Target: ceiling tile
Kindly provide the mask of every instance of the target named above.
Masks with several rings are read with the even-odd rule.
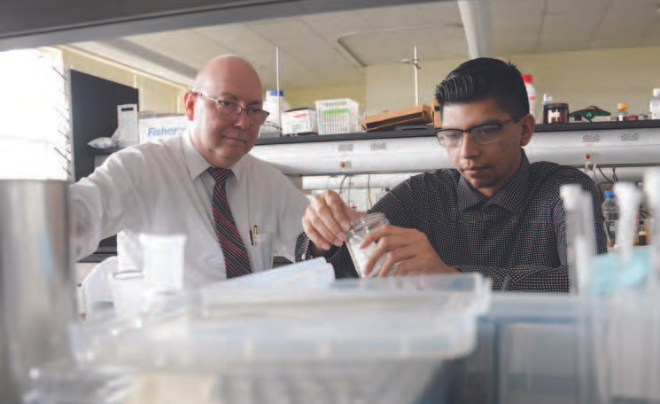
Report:
[[[246,24],[249,28],[273,44],[283,46],[293,44],[297,42],[303,41],[308,38],[319,40],[320,36],[316,33],[310,30],[307,25],[300,18],[285,18],[287,19],[267,20]]]
[[[244,24],[233,24],[229,25],[200,28],[193,30],[212,41],[221,45],[226,48],[230,52],[245,58],[257,66],[268,65],[275,60],[275,45],[252,30]]]
[[[646,46],[651,46],[660,45],[660,22],[656,22],[652,24],[644,34],[642,44]]]
[[[631,3],[614,0],[611,7],[605,15],[601,22],[599,27],[592,40],[592,47],[598,48],[637,46],[642,44],[645,33],[651,29],[658,20],[658,16],[654,8],[647,4],[641,4],[634,0]]]
[[[462,24],[462,19],[457,2],[453,1],[442,1],[438,2],[421,3],[417,5],[424,18],[425,23],[435,25]]]
[[[518,35],[524,35],[535,34],[539,31],[543,17],[544,3],[538,0],[523,1],[519,0],[494,0],[491,6],[491,23],[493,31],[498,31],[513,32],[518,30]]]
[[[170,69],[166,66],[155,64],[145,59],[133,54],[129,54],[106,44],[102,42],[92,41],[72,44],[73,47],[78,49],[113,61],[163,78],[187,86],[193,85],[194,75],[183,75]]]
[[[375,29],[402,27],[419,26],[426,24],[425,17],[417,5],[412,5],[385,7],[362,10],[357,10],[356,13],[362,17],[367,23]]]
[[[175,31],[155,34],[126,37],[125,39],[139,45],[150,49],[198,68],[202,66],[205,62],[214,57],[221,54],[228,53],[228,49],[190,30],[185,31]]]
[[[591,13],[595,14],[599,14],[605,11],[608,7],[611,1],[612,0],[548,0],[546,4],[546,14],[561,15],[576,15],[587,16]]]
[[[301,16],[300,19],[306,23],[312,29],[328,41],[334,43],[338,38],[352,33],[374,29],[359,14],[351,11],[342,12],[319,14]]]
[[[540,51],[560,51],[580,49],[588,49],[594,33],[599,26],[600,16],[595,14],[585,15],[580,15],[572,14],[567,16],[554,14],[546,14],[540,39]]]
[[[344,38],[343,42],[350,51],[358,57],[362,63],[369,66],[390,63],[400,63],[404,59],[413,57],[414,46],[418,46],[418,59],[432,60],[453,58],[465,55],[468,51],[464,33],[461,29],[454,27],[425,27],[413,29],[401,29],[394,31],[386,31],[367,33]],[[382,51],[387,48],[387,52]]]

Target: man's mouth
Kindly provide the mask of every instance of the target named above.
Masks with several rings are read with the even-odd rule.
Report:
[[[248,143],[245,140],[239,137],[225,136],[223,136],[227,139],[228,139],[233,142],[244,143],[242,144]]]
[[[462,172],[466,175],[470,176],[474,176],[478,175],[486,170],[486,167],[475,166],[472,166],[468,167],[464,167]]]

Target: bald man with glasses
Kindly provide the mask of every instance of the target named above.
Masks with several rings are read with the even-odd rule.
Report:
[[[186,116],[189,122],[189,131],[184,135],[129,147],[113,154],[89,176],[71,186],[74,223],[73,236],[74,252],[78,259],[94,252],[102,239],[118,233],[119,269],[142,269],[143,256],[138,235],[142,233],[186,234],[184,285],[191,289],[220,280],[271,268],[275,251],[293,261],[296,238],[302,230],[301,219],[309,202],[305,195],[274,167],[248,154],[255,144],[260,128],[269,114],[262,109],[262,85],[256,70],[244,59],[234,56],[223,56],[210,60],[198,73],[193,88],[184,95]]]
[[[542,292],[567,292],[569,288],[567,259],[566,216],[559,191],[562,184],[578,183],[593,196],[598,253],[606,252],[600,194],[591,178],[577,169],[548,162],[529,163],[523,148],[531,141],[535,126],[534,117],[530,114],[526,89],[521,75],[516,67],[496,59],[480,58],[466,62],[450,73],[437,88],[436,97],[442,109],[442,128],[437,131],[437,138],[453,162],[455,169],[443,169],[411,177],[384,196],[369,212],[383,212],[392,225],[380,227],[366,236],[362,245],[376,244],[367,261],[365,273],[370,274],[377,262],[385,255],[379,274],[386,277],[394,267],[396,276],[431,273],[479,272],[492,279],[494,289]],[[365,214],[353,211],[332,191],[314,198],[303,219],[304,232],[298,240],[297,260],[325,255],[334,266],[337,277],[358,277],[345,243],[349,222]]]

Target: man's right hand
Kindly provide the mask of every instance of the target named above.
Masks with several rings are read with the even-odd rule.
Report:
[[[306,234],[312,243],[312,248],[314,256],[324,255],[330,250],[332,245],[339,247],[346,241],[346,232],[349,228],[349,222],[365,214],[356,212],[347,205],[335,191],[327,190],[322,194],[314,196],[302,220],[303,227]]]

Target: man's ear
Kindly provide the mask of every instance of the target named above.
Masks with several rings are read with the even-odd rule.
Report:
[[[523,131],[521,138],[520,145],[525,146],[530,142],[534,132],[535,128],[535,119],[533,115],[527,114],[521,118],[521,120]]]
[[[194,113],[195,105],[196,95],[192,90],[188,90],[184,95],[184,105],[185,111],[188,121],[193,121],[194,117]]]

